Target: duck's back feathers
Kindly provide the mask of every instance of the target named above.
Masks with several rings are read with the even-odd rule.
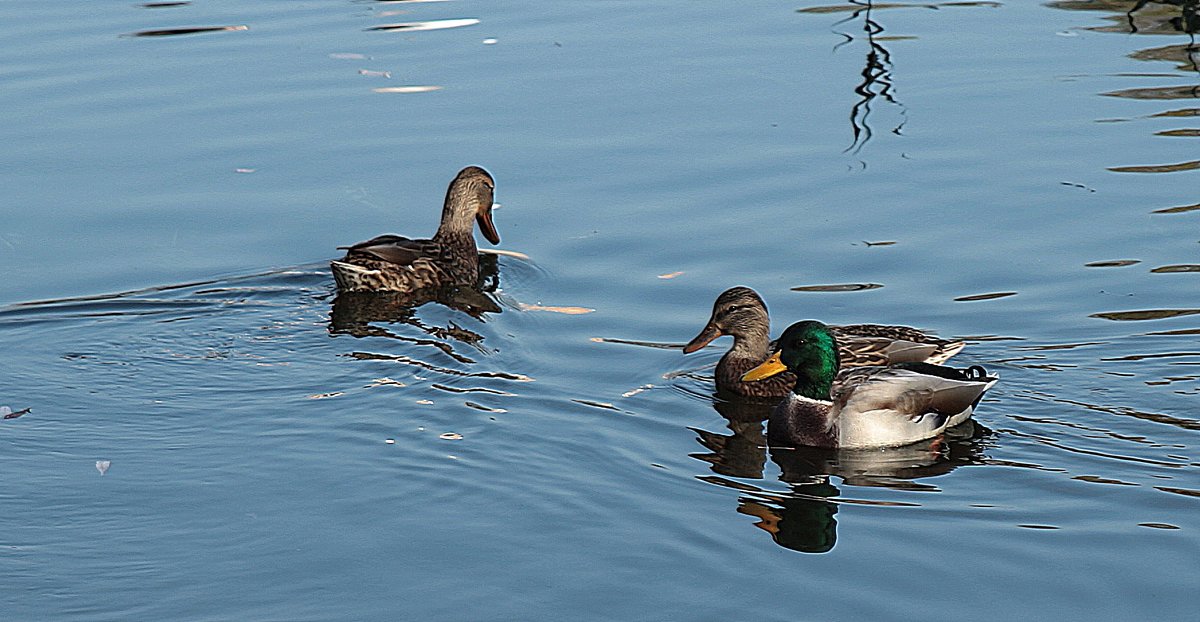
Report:
[[[888,326],[868,324],[830,326],[838,341],[841,364],[846,367],[855,366],[885,365],[904,362],[922,362],[941,364],[962,350],[966,342],[941,339],[917,329],[905,326]]]
[[[426,257],[437,254],[437,244],[430,240],[415,240],[393,234],[386,234],[346,247],[337,248],[347,250],[346,260],[354,258],[368,258],[400,265],[407,265],[421,257]]]
[[[392,234],[382,235],[344,248],[347,252],[341,260],[332,262],[331,267],[340,292],[368,291],[413,292],[436,288],[456,287],[475,283],[478,275],[478,252],[473,236],[474,223],[478,222],[485,237],[494,243],[500,241],[491,218],[494,182],[487,172],[477,167],[465,167],[448,187],[439,229],[432,239],[414,239]]]

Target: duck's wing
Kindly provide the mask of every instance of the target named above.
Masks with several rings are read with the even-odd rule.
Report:
[[[409,265],[421,258],[431,258],[439,256],[441,249],[440,245],[431,240],[415,240],[392,234],[386,234],[346,247],[338,247],[347,250],[347,259],[352,259],[356,256],[361,257],[367,257],[394,264]]]
[[[954,415],[974,406],[985,392],[999,379],[995,376],[989,376],[979,367],[963,370],[922,363],[905,363],[884,367],[850,368],[840,373],[831,390],[831,396],[837,411],[844,415],[858,412],[886,410],[909,418],[919,418],[928,414]]]
[[[966,371],[922,363],[909,363],[883,367],[846,368],[837,378],[831,391],[833,409],[838,419],[842,446],[869,446],[902,445],[934,436],[950,425],[965,421],[982,396],[999,379],[976,367]]]
[[[960,351],[966,343],[960,341],[945,340],[911,327],[866,324],[833,327],[839,343],[839,354],[843,366],[860,366],[883,365],[906,362],[942,363]]]

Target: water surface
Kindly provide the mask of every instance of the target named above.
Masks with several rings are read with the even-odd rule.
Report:
[[[6,580],[0,607],[14,619],[756,619],[969,617],[979,619],[1185,619],[1192,611],[1200,537],[1198,233],[1194,166],[1200,80],[1186,3],[1115,2],[886,4],[771,3],[723,8],[684,2],[212,2],[143,3],[4,2],[0,236],[0,404],[17,416],[0,421],[0,573]],[[985,365],[1003,378],[978,409],[976,425],[939,442],[867,455],[764,451],[761,409],[713,402],[710,373],[727,339],[687,358],[676,348],[700,330],[718,292],[737,283],[755,287],[769,303],[777,332],[794,319],[907,324],[970,340],[956,363]],[[472,313],[431,303],[409,312],[336,306],[327,265],[339,246],[382,233],[432,234],[447,181],[471,163],[495,175],[502,247],[529,257],[501,256],[493,311]]]

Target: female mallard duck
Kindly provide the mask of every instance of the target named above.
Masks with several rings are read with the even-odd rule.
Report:
[[[474,221],[478,222],[482,234],[494,245],[500,241],[492,220],[494,181],[490,174],[482,168],[470,166],[460,171],[448,188],[438,229],[432,239],[413,240],[389,233],[348,247],[344,259],[331,262],[331,269],[340,292],[368,291],[412,292],[458,285],[474,284],[478,276],[478,252],[473,236]]]
[[[768,422],[768,443],[774,447],[805,446],[853,449],[904,445],[933,437],[969,419],[984,393],[999,380],[977,365],[964,370],[925,363],[900,363],[887,366],[856,367],[839,370],[839,350],[836,337],[830,327],[815,321],[804,321],[791,325],[778,340],[779,348],[762,364],[743,375],[742,380],[750,382],[768,378],[787,370],[796,377],[792,393],[774,408]]]
[[[755,291],[746,287],[735,287],[725,291],[716,299],[710,319],[702,331],[683,348],[685,353],[695,352],[722,335],[730,335],[735,339],[732,347],[719,361],[715,373],[716,385],[719,392],[746,397],[782,397],[790,393],[796,377],[786,373],[760,382],[747,382],[740,379],[743,374],[764,361],[769,353],[769,317],[765,303]],[[830,328],[838,338],[839,354],[843,366],[883,365],[900,362],[924,362],[940,364],[961,350],[965,342],[944,340],[910,327],[857,324]]]

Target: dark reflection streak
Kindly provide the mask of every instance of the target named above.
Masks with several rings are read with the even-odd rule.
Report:
[[[1101,358],[1101,361],[1109,362],[1132,361],[1139,361],[1149,359],[1164,358],[1185,357],[1200,356],[1200,352],[1178,352],[1176,353],[1165,353],[1137,355],[1130,355],[1121,357]]]
[[[1171,425],[1190,430],[1200,430],[1200,421],[1178,418],[1163,414],[1138,411],[1128,408],[1104,407],[1061,398],[1050,398],[1051,401],[1077,406],[1093,411],[1122,416],[1128,416],[1152,422]]]
[[[1040,442],[1046,445],[1074,453],[1138,463],[1173,468],[1182,468],[1187,465],[1129,456],[1124,456],[1077,448],[1070,447],[1048,439],[1036,439]]]
[[[456,352],[450,344],[434,340],[415,338],[396,334],[386,328],[368,325],[353,335],[358,338],[369,336],[385,337],[416,345],[433,347],[462,364],[472,364],[476,362],[472,359]]]
[[[1119,434],[1106,430],[1058,420],[1044,417],[1032,417],[1013,414],[1011,416],[1014,420],[1045,425],[1055,425],[1077,430],[1084,432],[1106,436],[1112,438],[1141,444],[1154,445],[1152,441],[1140,436],[1132,436]]]
[[[1195,33],[1200,27],[1200,3],[1196,0],[1157,0],[1162,3],[1180,5],[1180,16],[1170,20],[1171,25],[1178,31],[1186,32],[1189,36],[1189,43],[1186,49],[1188,62],[1193,72],[1200,73],[1200,67],[1197,63],[1196,54]],[[1149,4],[1152,0],[1140,0],[1126,13],[1131,33],[1135,35],[1138,31],[1134,17],[1134,13]]]
[[[444,374],[463,377],[496,378],[517,381],[532,381],[530,377],[522,375],[502,372],[464,372],[452,369],[440,367],[402,355],[391,355],[362,352],[353,352],[345,356],[361,360],[377,360],[392,361],[409,365]]]
[[[869,0],[864,4],[856,0],[851,0],[850,4],[863,7],[846,18],[835,23],[836,26],[861,18],[869,49],[866,58],[866,62],[861,73],[863,80],[853,91],[861,98],[851,109],[850,118],[853,134],[853,142],[843,151],[857,154],[873,138],[873,131],[869,122],[873,101],[881,96],[885,102],[898,106],[902,117],[906,115],[906,109],[893,95],[892,69],[893,65],[890,53],[875,37],[886,30],[872,18],[873,1]],[[848,39],[834,48],[835,50],[853,40],[854,36],[844,33],[838,33]],[[905,123],[903,120],[899,125],[892,129],[892,133],[899,135]]]

